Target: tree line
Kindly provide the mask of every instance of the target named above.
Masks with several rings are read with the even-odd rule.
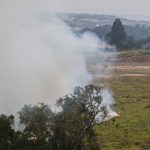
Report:
[[[105,25],[96,27],[92,29],[83,29],[81,32],[81,33],[88,32],[86,31],[91,32],[97,35],[100,39],[105,41],[109,44],[117,47],[118,50],[133,49],[150,49],[150,27],[141,26],[137,25],[135,26],[123,25],[120,19],[116,19],[113,23],[113,25]]]
[[[128,36],[124,26],[121,21],[120,19],[116,19],[113,24],[111,28],[111,31],[106,34],[104,38],[105,38],[105,40],[108,44],[116,46],[117,50],[132,49],[138,49],[142,48],[149,49],[148,44],[146,48],[146,44],[149,43],[150,43],[150,38],[148,37],[145,39],[141,39],[135,40],[133,36]]]

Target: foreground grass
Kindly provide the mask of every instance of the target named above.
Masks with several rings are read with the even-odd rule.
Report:
[[[102,150],[149,150],[150,148],[150,78],[148,77],[120,77],[118,78],[113,78],[110,82],[110,86],[113,91],[116,102],[115,110],[119,113],[119,117],[114,119],[99,126],[95,127],[95,128],[97,135],[98,140],[101,146]]]

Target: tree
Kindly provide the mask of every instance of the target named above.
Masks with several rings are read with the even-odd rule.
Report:
[[[25,140],[26,146],[26,150],[31,149],[54,150],[63,150],[61,149],[70,150],[99,150],[99,144],[98,146],[97,141],[93,127],[94,125],[98,124],[103,121],[106,116],[105,106],[102,105],[101,88],[93,85],[89,85],[84,87],[76,87],[73,93],[65,96],[66,97],[60,98],[57,102],[59,112],[52,112],[48,105],[42,104],[34,106],[29,105],[29,106],[25,105],[23,109],[19,113],[20,118],[20,122],[25,125],[25,129],[24,129],[23,133]],[[99,120],[98,121],[97,116],[99,116]]]
[[[113,24],[112,29],[111,27],[111,32],[107,33],[106,35],[106,39],[108,42],[109,43],[112,45],[114,45],[118,48],[122,48],[122,45],[123,47],[125,41],[127,37],[124,26],[123,26],[121,21],[119,20],[121,19],[116,19]]]
[[[49,107],[50,106],[43,104],[45,103],[39,103],[39,105],[32,106],[30,105],[25,105],[23,109],[17,113],[19,113],[19,115],[20,123],[25,125],[24,134],[28,135],[27,136],[28,141],[33,142],[36,144],[40,145],[41,143],[44,144],[48,142],[51,136],[52,131],[51,130],[51,125],[53,122],[52,117],[53,119],[53,113]]]
[[[14,118],[11,114],[11,116],[1,115],[0,118],[0,149],[4,150],[8,150],[12,148],[13,141],[14,137],[14,129],[13,131],[12,126],[14,122]]]
[[[87,149],[98,150],[99,148],[96,138],[95,133],[93,129],[93,126],[101,122],[98,122],[100,121],[96,119],[97,115],[102,116],[100,117],[102,122],[106,115],[105,106],[102,106],[102,102],[101,89],[102,88],[91,85],[88,85],[83,88],[81,87],[76,87],[73,94],[65,96],[64,98],[60,98],[56,104],[60,107],[61,111],[57,116],[55,122],[56,120],[56,125],[54,131],[55,135],[53,141],[55,141],[53,149],[60,150],[62,148],[66,150],[85,150],[83,149],[89,150]]]

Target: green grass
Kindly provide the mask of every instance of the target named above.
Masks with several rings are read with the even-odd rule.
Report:
[[[150,71],[149,69],[130,69],[118,69],[113,72],[114,76],[112,79],[102,79],[98,77],[93,80],[93,83],[100,86],[102,82],[111,88],[114,94],[116,101],[115,110],[120,116],[107,122],[95,127],[96,132],[98,140],[102,150],[150,150]],[[135,66],[150,65],[150,51],[128,51],[126,52],[122,52],[118,53],[119,60],[116,65],[131,65]],[[145,74],[149,75],[149,76],[133,77],[128,76],[124,77],[118,76],[123,74]],[[108,84],[109,81],[109,86]]]
[[[118,112],[120,116],[110,121],[106,122],[103,124],[95,127],[95,128],[97,135],[98,140],[101,146],[102,150],[150,150],[150,78],[148,77],[121,77],[117,78],[113,78],[110,82],[110,86],[114,94],[114,96],[116,100],[116,104],[115,108],[116,112]],[[97,84],[99,84],[98,82],[97,80]]]

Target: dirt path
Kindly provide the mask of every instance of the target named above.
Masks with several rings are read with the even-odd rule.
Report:
[[[113,66],[113,69],[126,70],[124,69],[131,70],[145,70],[146,69],[147,70],[148,68],[150,72],[150,66]]]

